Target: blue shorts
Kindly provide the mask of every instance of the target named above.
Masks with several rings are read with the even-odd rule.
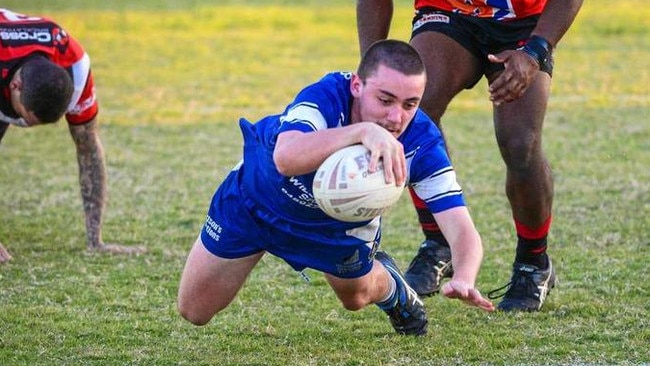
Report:
[[[206,249],[214,255],[224,258],[239,258],[266,251],[282,259],[297,271],[310,268],[342,278],[358,278],[368,273],[372,267],[375,252],[378,248],[380,239],[380,217],[360,228],[346,231],[297,224],[281,218],[278,214],[258,205],[238,184],[238,171],[232,171],[215,192],[200,237]]]

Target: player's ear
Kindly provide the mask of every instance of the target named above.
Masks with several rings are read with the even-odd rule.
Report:
[[[23,88],[23,79],[21,75],[20,77],[20,72],[22,69],[22,67],[19,67],[11,78],[9,82],[9,90],[16,90],[21,91]]]
[[[357,98],[361,95],[361,91],[363,87],[363,82],[359,76],[355,73],[353,73],[352,76],[350,84],[350,90],[352,94],[355,98]]]
[[[14,75],[9,83],[9,89],[14,90],[12,89],[21,90],[22,88],[22,79],[20,75],[20,68]]]

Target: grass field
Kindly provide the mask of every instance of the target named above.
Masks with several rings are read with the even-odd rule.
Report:
[[[205,327],[195,327],[181,320],[175,309],[176,290],[186,254],[200,228],[214,188],[240,157],[241,141],[236,122],[239,117],[254,119],[279,111],[303,85],[334,69],[353,70],[358,58],[353,1],[242,1],[26,1],[6,0],[2,6],[16,11],[47,15],[57,20],[82,42],[91,55],[101,107],[101,131],[108,161],[109,197],[103,235],[107,242],[148,246],[149,254],[134,257],[87,254],[74,148],[65,123],[29,129],[10,128],[0,146],[0,238],[15,258],[0,268],[0,365],[553,365],[650,364],[650,117],[650,10],[641,0],[586,1],[580,16],[557,50],[553,91],[545,126],[544,144],[555,173],[556,194],[550,250],[558,270],[559,285],[553,290],[543,311],[533,314],[487,314],[439,296],[425,299],[431,320],[427,338],[397,337],[381,312],[372,307],[354,313],[343,310],[320,274],[307,271],[312,280],[309,284],[282,262],[268,255],[258,266],[234,303]],[[493,136],[491,111],[484,82],[452,102],[444,122],[456,168],[485,247],[485,261],[477,284],[484,293],[507,282],[514,253],[514,233],[503,189],[504,171]],[[422,238],[406,193],[385,219],[384,246],[404,268]],[[411,1],[398,1],[391,37],[408,39]]]

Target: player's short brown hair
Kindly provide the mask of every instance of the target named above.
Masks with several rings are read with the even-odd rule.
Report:
[[[406,75],[419,75],[425,73],[425,66],[418,52],[409,44],[403,41],[395,40],[380,40],[371,45],[364,54],[357,70],[357,75],[364,81],[374,73],[378,69],[379,65],[383,65]]]

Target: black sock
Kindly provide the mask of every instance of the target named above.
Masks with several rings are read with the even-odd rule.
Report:
[[[547,245],[547,236],[537,239],[528,239],[518,236],[518,238],[515,261],[521,263],[533,265],[541,269],[545,269],[548,268],[548,257],[546,253]]]
[[[441,231],[433,231],[423,230],[426,240],[430,240],[434,241],[443,246],[445,246],[449,247],[449,245],[447,241]]]

